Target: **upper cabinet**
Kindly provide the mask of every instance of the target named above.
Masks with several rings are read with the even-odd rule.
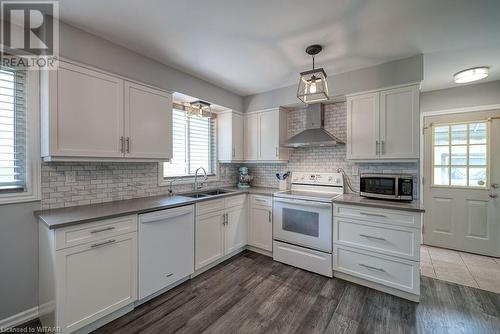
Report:
[[[288,149],[280,146],[287,138],[287,118],[286,111],[282,109],[274,109],[253,113],[246,115],[244,120],[245,124],[244,128],[245,148],[245,161],[251,162],[254,161],[280,162],[288,162]]]
[[[358,160],[411,160],[419,158],[419,90],[417,85],[403,87],[362,94],[347,96],[347,159]]]
[[[70,161],[87,160],[91,161],[124,159],[165,160],[171,159],[172,149],[171,129],[172,119],[172,98],[170,93],[128,81],[118,76],[60,60],[58,71],[41,71],[42,155],[45,161],[61,160]]]
[[[244,147],[243,142],[244,140],[243,135],[244,131],[243,116],[236,112],[231,111],[227,112],[224,112],[217,115],[217,124],[218,134],[217,138],[218,146],[218,160],[221,162],[241,162],[244,158]]]

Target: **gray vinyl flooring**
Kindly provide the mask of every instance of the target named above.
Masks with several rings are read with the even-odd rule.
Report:
[[[163,294],[94,332],[98,334],[139,333],[334,333],[500,333],[500,294],[460,285],[422,276],[421,285],[421,300],[418,304],[339,279],[331,279],[276,262],[270,258],[247,250],[240,255],[231,259]]]

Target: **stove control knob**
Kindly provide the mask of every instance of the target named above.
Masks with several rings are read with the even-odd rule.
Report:
[[[339,178],[338,178],[334,181],[338,184],[340,184],[341,183],[341,179]]]
[[[334,179],[330,176],[329,178],[328,178],[329,183],[330,182]]]

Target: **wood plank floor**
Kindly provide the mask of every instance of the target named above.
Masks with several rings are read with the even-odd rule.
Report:
[[[154,299],[94,332],[98,334],[141,333],[337,333],[500,333],[500,294],[446,282],[422,276],[421,289],[421,302],[418,304],[338,279],[330,279],[276,262],[270,258],[253,252],[246,251],[197,277]]]

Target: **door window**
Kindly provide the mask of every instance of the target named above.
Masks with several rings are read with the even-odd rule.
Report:
[[[455,124],[441,124],[433,126],[433,185],[443,187],[463,187],[486,188],[488,175],[488,124],[485,120],[484,122],[475,122]]]

